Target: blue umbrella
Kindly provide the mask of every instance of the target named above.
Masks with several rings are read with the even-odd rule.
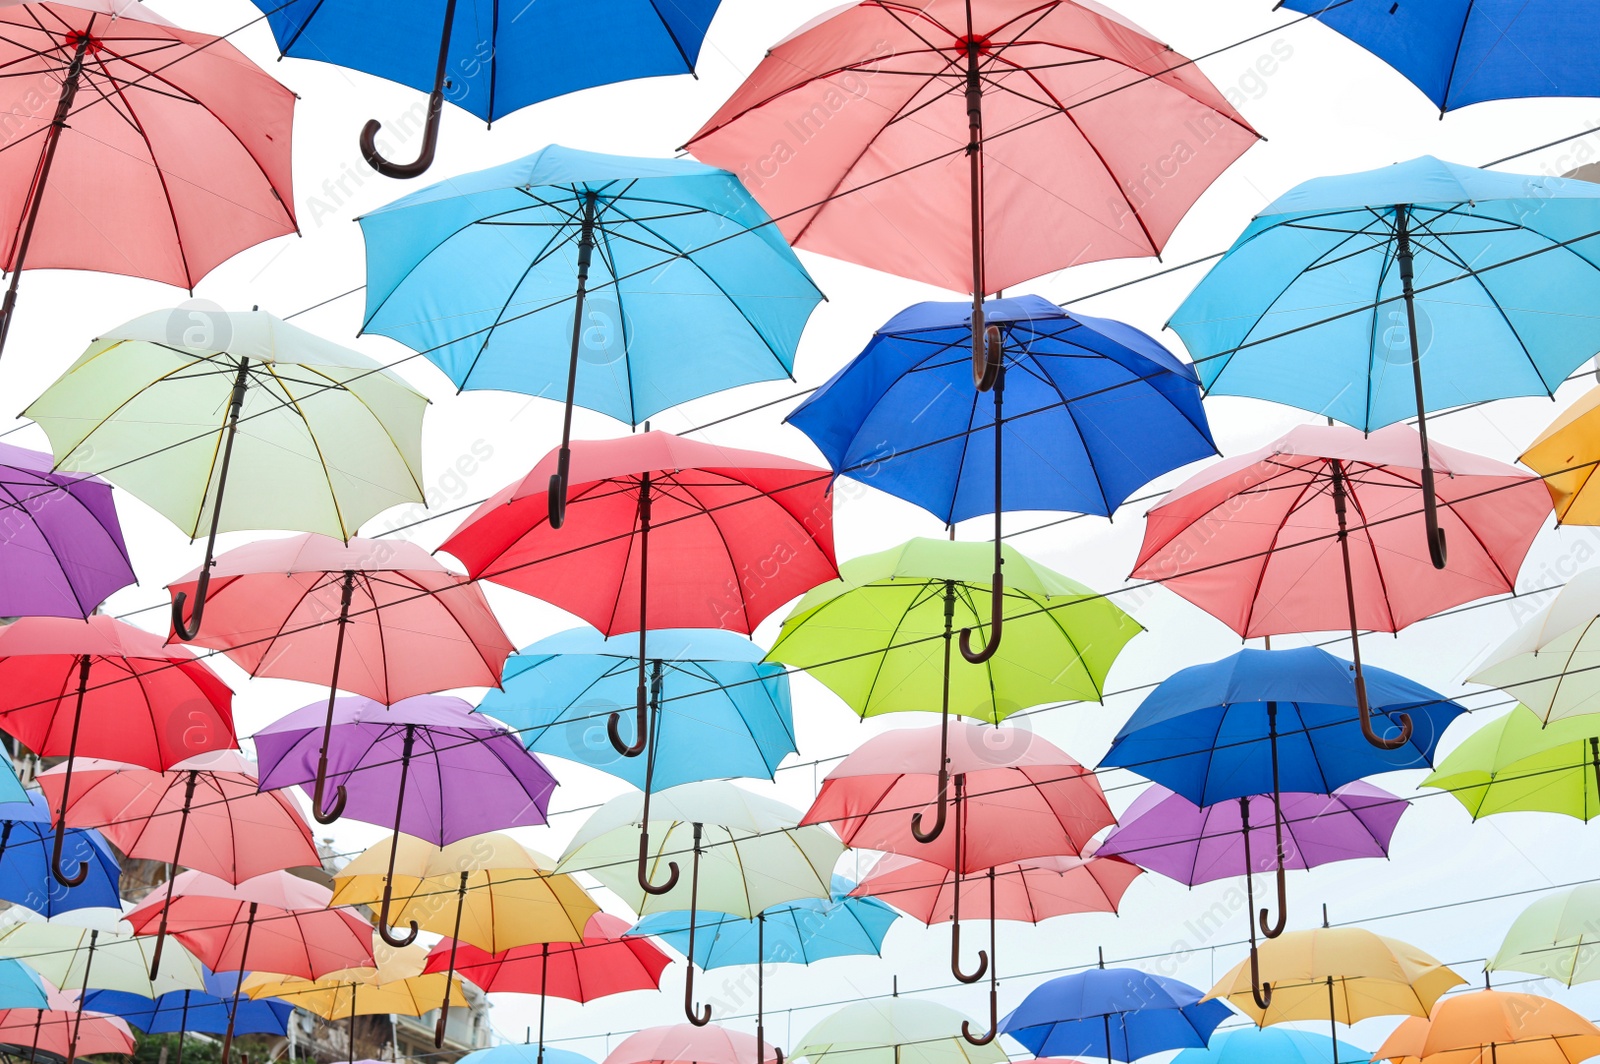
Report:
[[[719,0],[547,0],[514,6],[491,0],[391,0],[378,10],[367,0],[254,0],[271,28],[282,55],[328,61],[431,93],[419,156],[413,163],[397,164],[385,159],[375,140],[382,123],[369,120],[361,135],[362,154],[373,168],[388,177],[411,178],[429,169],[436,151],[440,115],[446,99],[489,123],[521,108],[580,89],[642,77],[692,72]]]
[[[1600,95],[1600,59],[1592,43],[1593,6],[1584,0],[1405,0],[1282,0],[1280,7],[1312,15],[1383,60],[1423,91],[1442,112],[1484,101],[1532,97],[1575,97]]]
[[[620,777],[644,791],[638,881],[646,891],[665,893],[677,879],[674,873],[664,887],[650,884],[646,862],[650,796],[655,789],[728,776],[772,777],[779,763],[796,748],[787,671],[783,666],[763,663],[764,651],[745,637],[719,629],[664,629],[642,632],[645,652],[641,658],[636,636],[608,638],[591,628],[575,628],[541,640],[506,661],[501,690],[490,691],[478,710],[514,726],[530,750],[575,760]],[[644,758],[625,756],[619,725],[626,706],[645,707],[638,733],[650,736]]]
[[[1282,933],[1286,918],[1286,882],[1279,796],[1285,792],[1328,794],[1342,786],[1372,774],[1431,765],[1439,737],[1464,708],[1425,687],[1389,671],[1368,667],[1364,673],[1369,711],[1404,734],[1404,739],[1382,747],[1370,744],[1359,725],[1360,710],[1352,664],[1320,649],[1309,647],[1279,650],[1246,649],[1218,661],[1182,669],[1154,688],[1123,726],[1100,765],[1131,769],[1202,807],[1229,800],[1240,801],[1246,864],[1249,868],[1249,797],[1272,794],[1277,852],[1278,918],[1274,924],[1264,908],[1259,914],[1259,926],[1269,939]],[[1246,875],[1252,971],[1258,971],[1252,880]],[[1258,1004],[1265,1010],[1271,994],[1253,979]]]
[[[878,955],[889,926],[901,915],[878,899],[849,896],[856,884],[836,874],[832,878],[830,899],[804,899],[768,908],[752,920],[729,914],[696,912],[692,932],[689,912],[665,911],[647,915],[628,933],[659,936],[684,955],[704,969],[735,965],[756,965],[757,977],[757,1060],[764,1060],[764,963],[809,963],[835,957]]]
[[[0,769],[0,806],[29,801],[28,792],[18,780],[14,766],[9,755],[0,758],[3,765]]]
[[[1205,1048],[1187,1048],[1174,1057],[1171,1064],[1328,1064],[1327,1049],[1319,1037],[1304,1031],[1250,1026],[1216,1033]],[[1364,1064],[1372,1056],[1369,1052],[1339,1040],[1335,1037],[1333,1042],[1334,1064]]]
[[[1425,415],[1430,410],[1520,395],[1550,395],[1574,369],[1600,350],[1600,320],[1591,311],[1600,301],[1600,185],[1575,180],[1490,172],[1424,157],[1378,170],[1314,179],[1283,194],[1258,215],[1173,315],[1170,324],[1189,349],[1208,394],[1252,396],[1312,411],[1369,431],[1416,415],[1422,450],[1421,477],[1430,549],[1436,567],[1445,567],[1445,547],[1438,523]]]
[[[230,1011],[232,1032],[284,1035],[294,1007],[291,1003],[275,998],[252,999],[236,996],[236,988],[250,976],[248,972],[217,973],[203,970],[204,991],[171,991],[153,999],[124,991],[92,990],[83,997],[83,1010],[114,1014],[149,1034],[176,1032],[179,1036],[176,1064],[181,1064],[185,1033],[191,1031],[221,1034],[230,1031]]]
[[[992,413],[980,409],[980,394],[969,390],[971,307],[957,302],[925,302],[904,310],[879,329],[865,349],[785,419],[810,436],[836,472],[917,504],[949,523],[993,513],[996,556],[990,639],[983,652],[973,652],[970,628],[961,632],[963,655],[976,664],[991,656],[1001,637],[1001,511],[1056,510],[1109,516],[1138,488],[1176,467],[1216,454],[1194,370],[1147,335],[1120,322],[1069,313],[1040,296],[1025,295],[986,302],[986,320],[1003,353],[992,394]],[[1003,396],[1009,387],[1012,407],[1003,415]],[[979,435],[977,428],[993,423],[994,436]]]
[[[562,443],[551,498],[552,525],[560,527],[569,463],[572,408],[576,404],[636,425],[662,409],[737,385],[791,376],[800,333],[821,295],[766,213],[731,173],[686,159],[650,159],[603,155],[550,146],[523,159],[431,186],[360,218],[367,251],[367,299],[363,327],[423,352],[461,388],[498,389],[539,396],[565,395]]]
[[[475,1051],[460,1058],[455,1064],[595,1064],[591,1059],[575,1052],[529,1044],[519,1044],[511,1043]]]
[[[120,866],[114,851],[98,831],[81,828],[66,828],[62,852],[64,863],[79,862],[87,874],[78,885],[64,886],[50,872],[56,836],[47,800],[39,792],[28,792],[22,802],[0,803],[0,898],[19,904],[47,918],[77,909],[120,906]]]
[[[0,1009],[21,1008],[48,1009],[48,997],[41,978],[28,966],[17,960],[6,958],[0,960]]]
[[[1202,992],[1177,980],[1128,968],[1098,968],[1049,980],[1030,992],[1020,1005],[1002,1020],[999,1029],[1039,1056],[1103,1056],[1107,1059],[1127,1062],[1165,1050],[1205,1046],[1214,1028],[1233,1014],[1221,1000],[1201,1001]]]

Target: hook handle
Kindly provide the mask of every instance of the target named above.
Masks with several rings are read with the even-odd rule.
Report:
[[[1265,937],[1269,939],[1277,938],[1284,932],[1286,925],[1286,911],[1287,901],[1286,874],[1283,866],[1280,848],[1277,872],[1278,915],[1275,923],[1270,922],[1268,910],[1264,907],[1259,910],[1259,927]]]
[[[1260,977],[1258,951],[1253,943],[1250,950],[1250,958],[1251,992],[1256,1005],[1264,1012],[1269,1008],[1273,995],[1273,990],[1270,984],[1262,983]]]
[[[967,974],[961,970],[960,955],[960,924],[952,921],[951,948],[951,970],[954,977],[962,983],[969,984],[979,981],[987,973],[989,966],[989,959],[987,951],[980,949],[977,954],[979,963],[976,971]]]
[[[1447,552],[1445,530],[1440,527],[1438,519],[1438,502],[1434,487],[1435,477],[1430,461],[1425,459],[1421,477],[1424,500],[1424,513],[1426,533],[1431,561],[1435,569],[1444,569],[1447,565]]]
[[[949,774],[947,768],[942,767],[939,772],[938,793],[934,825],[926,832],[922,831],[923,812],[914,813],[911,819],[911,832],[916,841],[925,844],[931,843],[940,836],[947,822],[949,800],[948,795]]]
[[[985,325],[983,311],[980,305],[975,304],[972,317],[972,343],[974,384],[980,393],[991,391],[994,386],[1000,369],[1003,351],[1001,330],[996,326]]]
[[[1355,684],[1361,728],[1364,736],[1369,743],[1376,748],[1388,751],[1399,749],[1409,741],[1413,733],[1413,722],[1409,713],[1391,714],[1392,718],[1399,722],[1401,729],[1400,734],[1392,739],[1386,739],[1376,733],[1372,725],[1372,713],[1368,702],[1364,677],[1357,664],[1355,676]]]
[[[550,476],[547,490],[548,518],[550,526],[555,529],[560,529],[564,523],[567,500],[567,486],[569,481],[571,450],[564,442],[558,453],[557,472]]]
[[[674,861],[668,861],[669,876],[664,884],[656,885],[650,881],[648,866],[648,831],[642,828],[640,835],[640,842],[637,869],[637,877],[639,885],[648,895],[661,896],[668,894],[677,884],[680,878],[679,865]]]
[[[994,1041],[998,1033],[998,999],[997,989],[991,987],[989,994],[989,1027],[987,1032],[980,1036],[974,1035],[969,1021],[963,1020],[961,1027],[962,1036],[968,1043],[977,1046],[986,1045]]]
[[[171,621],[175,634],[184,642],[193,641],[199,634],[206,600],[210,574],[209,563],[201,572],[196,584],[193,614],[186,621],[184,609],[188,596],[186,592],[175,592],[171,607]]]
[[[450,1004],[449,997],[449,987],[447,983],[444,1001],[441,1005],[439,1018],[434,1028],[434,1048],[443,1048],[445,1030],[447,1022]]]
[[[71,877],[64,872],[62,861],[66,827],[64,818],[58,818],[55,828],[51,862],[51,873],[62,886],[70,888],[83,884],[90,870],[87,861],[80,861],[76,874]]]
[[[981,664],[992,658],[998,649],[1002,637],[1003,611],[1003,582],[1001,546],[998,540],[995,545],[995,568],[992,576],[990,629],[987,642],[981,650],[976,651],[972,649],[973,628],[963,627],[959,633],[959,649],[964,659],[971,664]]]
[[[318,823],[326,825],[339,820],[346,806],[347,798],[346,789],[343,784],[336,784],[334,790],[334,800],[331,809],[324,810],[323,803],[327,781],[326,776],[326,755],[320,759],[318,774],[315,781],[313,797],[313,817]]]
[[[449,51],[456,5],[456,0],[448,0],[445,8],[434,83],[430,96],[421,149],[417,159],[409,163],[398,164],[385,159],[377,148],[376,137],[383,125],[376,119],[367,122],[360,135],[360,146],[363,157],[373,169],[384,176],[399,179],[415,178],[428,170],[435,157],[447,78]]]
[[[703,823],[692,822],[693,835],[691,877],[691,892],[689,910],[689,941],[686,957],[687,965],[684,1000],[684,1010],[689,1023],[701,1028],[709,1023],[712,1011],[709,1004],[696,1009],[694,1002],[695,939],[698,899],[698,885]]]
[[[613,711],[608,718],[607,733],[612,746],[621,755],[627,757],[637,757],[646,749],[648,733],[648,702],[645,685],[641,684],[637,690],[637,700],[635,710],[635,738],[631,744],[623,740],[620,728],[623,710]]]
[[[397,948],[409,945],[418,937],[419,925],[416,920],[409,920],[409,932],[398,936],[389,928],[392,897],[392,884],[386,883],[377,922],[377,929],[380,936],[386,943]]]

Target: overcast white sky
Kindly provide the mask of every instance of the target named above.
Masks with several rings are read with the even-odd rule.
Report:
[[[1425,153],[1478,165],[1600,124],[1600,99],[1481,104],[1445,117],[1398,75],[1326,28],[1271,11],[1271,0],[1123,0],[1118,9],[1191,57],[1257,33],[1267,35],[1199,64],[1266,137],[1210,190],[1179,228],[1164,257],[1171,264],[1223,249],[1263,204],[1302,179],[1387,164]],[[1290,928],[1313,927],[1325,902],[1332,917],[1414,942],[1478,983],[1482,961],[1532,894],[1417,913],[1412,910],[1600,877],[1600,849],[1578,821],[1519,813],[1474,824],[1451,798],[1426,796],[1402,820],[1389,861],[1350,863],[1290,877]],[[368,117],[396,120],[421,96],[363,75],[297,59],[279,63],[267,28],[257,23],[232,39],[301,96],[296,128],[296,201],[304,235],[270,242],[223,264],[195,294],[224,307],[290,314],[361,284],[364,255],[355,216],[417,187],[380,178],[364,167],[355,138]],[[696,129],[777,40],[834,0],[726,0],[703,50],[699,75],[616,85],[544,103],[498,122],[491,133],[461,111],[447,111],[439,160],[424,183],[519,157],[550,143],[623,154],[668,155]],[[1001,931],[1002,1009],[1015,1005],[1048,969],[1138,956],[1171,953],[1144,966],[1204,987],[1242,957],[1243,901],[1233,883],[1192,890],[1148,875],[1128,890],[1122,915],[1076,917]],[[557,404],[486,392],[460,394],[424,359],[411,359],[399,372],[434,399],[424,437],[427,484],[438,508],[474,503],[525,471],[559,439]],[[0,377],[10,410],[21,411],[101,330],[186,297],[184,292],[126,278],[44,271],[28,274]],[[946,926],[928,930],[905,918],[890,933],[883,956],[769,970],[769,1038],[789,1047],[837,1001],[888,992],[892,982],[979,1015],[986,988],[948,988]],[[829,301],[817,309],[800,349],[796,371],[802,387],[820,383],[861,348],[873,329],[909,303],[950,294],[800,252]],[[1473,665],[1531,611],[1499,604],[1363,642],[1366,659],[1457,695]],[[1240,641],[1221,624],[1163,590],[1118,598],[1149,630],[1120,657],[1108,681],[1113,690],[1136,686],[1237,649]],[[1109,522],[1091,517],[1012,540],[1025,553],[1103,591],[1123,583],[1139,543],[1143,505],[1130,505]],[[598,1059],[630,1029],[681,1020],[681,962],[668,972],[661,995],[635,994],[589,1004],[549,1003],[551,1038]],[[164,520],[121,491],[118,502],[142,585],[117,594],[108,605],[116,613],[166,600],[162,585],[198,564],[200,551]],[[1437,420],[1439,440],[1511,461],[1555,413],[1589,386],[1578,382],[1549,400],[1513,400]],[[836,522],[841,560],[943,530],[931,515],[865,488],[840,492]],[[860,722],[824,688],[800,676],[793,685],[803,760],[841,754],[880,729],[926,721]],[[1162,323],[1204,272],[1193,268],[1072,306],[1130,322],[1183,349]],[[1137,696],[1031,716],[1028,724],[1088,765],[1097,762]],[[1225,455],[1261,447],[1307,415],[1251,400],[1207,401],[1214,433]],[[252,680],[224,661],[217,667],[239,690],[236,712],[242,735],[318,697],[314,686]],[[1600,551],[1600,530],[1547,530],[1522,574],[1524,588],[1555,583]],[[786,404],[715,427],[702,438],[818,460],[808,440],[780,423]],[[1027,287],[1065,303],[1159,268],[1154,259],[1075,267]],[[386,338],[355,340],[362,302],[356,295],[298,318],[296,322],[390,362],[408,353]],[[657,417],[655,427],[679,431],[795,390],[786,381],[715,395]],[[519,647],[573,622],[554,608],[491,585],[490,598]],[[151,7],[184,26],[227,33],[258,14],[245,0],[152,0]],[[558,762],[557,810],[588,806],[623,790],[612,778]],[[1556,174],[1600,156],[1600,135],[1537,152],[1501,169]],[[702,978],[702,1000],[721,1001],[718,1020],[754,1005],[735,968]],[[536,1017],[536,999],[498,995],[492,1019],[501,1034],[519,1039]],[[752,786],[804,808],[820,777],[807,767]],[[582,819],[570,813],[524,835],[531,846],[555,855]],[[377,841],[379,830],[344,820],[331,832],[346,851]],[[1530,985],[1598,1018],[1600,993]],[[622,425],[579,411],[577,436],[616,435]],[[459,522],[452,516],[418,527],[414,538],[431,549]],[[1195,920],[1221,901],[1235,910],[1219,932],[1200,929]],[[1370,1021],[1349,1039],[1373,1049],[1394,1021]],[[1115,809],[1132,800],[1134,777],[1107,775]],[[1420,773],[1380,778],[1380,784],[1410,795]],[[552,47],[605,49],[604,25],[589,40],[552,42]],[[8,438],[43,449],[44,435],[31,427]],[[1492,713],[1458,722],[1446,749]],[[984,538],[987,518],[958,529],[961,538]],[[392,510],[369,531],[422,515]],[[1021,514],[1008,522],[1019,529],[1047,518]],[[134,619],[155,629],[165,614],[154,611]],[[756,634],[769,645],[778,617]]]

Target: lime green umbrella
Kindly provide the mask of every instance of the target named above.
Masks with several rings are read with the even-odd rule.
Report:
[[[1105,677],[1122,647],[1143,628],[1107,598],[1007,547],[1003,551],[1005,579],[1002,614],[1008,635],[995,655],[976,665],[952,654],[952,633],[961,627],[984,628],[991,617],[991,544],[918,538],[890,550],[857,558],[840,565],[841,577],[808,591],[788,615],[767,660],[805,669],[864,717],[893,712],[939,710],[947,724],[950,713],[996,723],[1018,710],[1050,702],[1102,699]],[[931,842],[945,823],[948,760],[942,748],[937,819],[931,832],[916,837]]]
[[[1512,923],[1499,950],[1486,964],[1487,970],[1508,970],[1532,974],[1560,981],[1567,986],[1600,979],[1600,884],[1586,883],[1551,894],[1532,903]]]
[[[1475,818],[1512,811],[1534,811],[1568,815],[1587,821],[1600,815],[1600,716],[1584,715],[1544,724],[1537,713],[1520,705],[1469,735],[1420,785],[1450,791]]]
[[[428,400],[373,360],[259,311],[233,313],[182,307],[148,313],[102,335],[24,412],[46,432],[59,469],[98,474],[140,498],[195,539],[210,525],[192,620],[184,620],[181,594],[174,603],[173,625],[186,640],[197,634],[218,531],[276,529],[326,534],[348,540],[362,523],[393,505],[423,501],[420,458],[422,418]],[[230,468],[241,488],[226,494]]]

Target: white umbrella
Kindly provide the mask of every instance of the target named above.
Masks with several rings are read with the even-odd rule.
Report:
[[[199,960],[175,941],[167,942],[159,975],[152,979],[149,973],[156,942],[153,937],[135,935],[119,909],[87,908],[56,915],[53,919],[27,918],[0,927],[0,956],[22,960],[57,988],[82,990],[99,989],[122,991],[153,998],[172,991],[205,990],[204,970]]]
[[[811,1064],[1000,1064],[1008,1057],[996,1039],[980,1046],[969,1043],[961,1034],[962,1024],[972,1022],[955,1010],[930,1001],[893,997],[886,999],[859,1002],[834,1012],[814,1026],[791,1053],[794,1058],[804,1058]]]
[[[1500,688],[1535,712],[1546,723],[1582,714],[1600,712],[1600,568],[1580,571],[1535,615],[1502,644],[1469,676],[1470,681]]]

